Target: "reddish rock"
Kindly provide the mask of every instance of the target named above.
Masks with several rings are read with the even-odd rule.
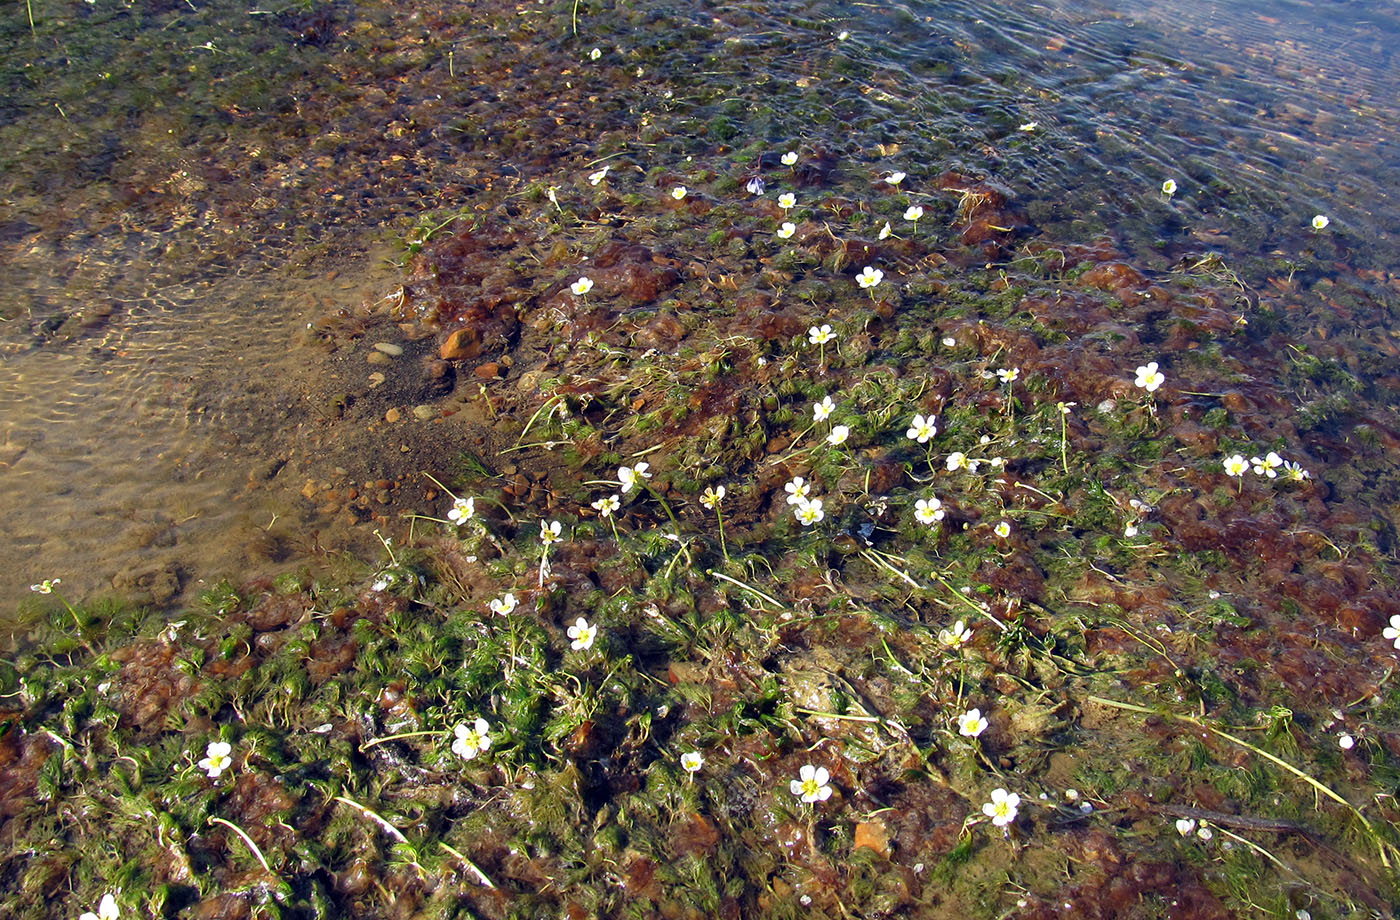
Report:
[[[877,818],[872,820],[857,823],[854,836],[853,848],[858,849],[864,847],[870,849],[883,858],[888,859],[891,855],[888,830],[882,821]]]

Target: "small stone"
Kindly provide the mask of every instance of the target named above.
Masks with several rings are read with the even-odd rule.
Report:
[[[857,849],[863,847],[870,849],[883,858],[889,858],[890,854],[888,835],[888,830],[882,821],[876,819],[856,823],[853,846]]]
[[[487,379],[493,379],[501,377],[501,366],[495,362],[489,362],[478,366],[475,370],[475,375],[480,378]]]
[[[381,372],[375,372],[370,374],[369,379],[369,387],[373,389],[383,384],[386,379],[385,374]]]
[[[412,410],[415,417],[421,421],[426,421],[432,419],[438,414],[435,408],[428,405],[417,405]]]
[[[375,350],[391,357],[397,357],[403,354],[403,347],[389,343],[380,342],[373,345]]]
[[[390,363],[392,359],[388,356],[378,351],[372,351],[367,356],[367,363],[374,365],[386,365]]]
[[[393,423],[399,421],[401,414],[398,408],[392,408],[387,410],[384,417],[386,422]]]
[[[477,357],[481,353],[482,349],[479,333],[474,328],[466,327],[457,330],[450,334],[440,347],[440,357],[444,360],[465,360]]]

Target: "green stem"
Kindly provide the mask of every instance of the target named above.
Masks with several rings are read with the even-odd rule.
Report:
[[[1062,468],[1067,476],[1069,473],[1067,459],[1067,421],[1065,413],[1061,411],[1061,452]]]
[[[649,493],[659,502],[679,535],[680,531],[680,524],[666,501],[651,485],[647,484],[645,487]]]
[[[226,826],[235,832],[244,842],[268,874],[274,874],[271,869],[263,853],[249,835],[234,823],[218,817],[210,816],[209,822]]]
[[[439,730],[434,731],[418,731],[395,734],[378,738],[361,745],[360,750],[363,752],[374,746],[391,741],[414,737],[429,736],[436,736],[444,733]]]
[[[1364,814],[1341,795],[1297,767],[1261,748],[1194,717],[1145,707],[1091,695],[1087,699],[1102,705],[1149,715],[1162,716],[1204,729],[1255,753],[1302,780],[1319,792],[1349,810],[1361,823],[1377,848],[1380,859],[1388,870],[1391,866],[1389,855],[1394,848],[1380,837],[1376,828]]]

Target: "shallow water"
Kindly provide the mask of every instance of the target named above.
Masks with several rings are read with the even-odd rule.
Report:
[[[410,230],[424,213],[478,200],[511,210],[513,196],[535,184],[575,184],[606,146],[663,170],[728,169],[722,151],[754,141],[833,153],[846,177],[905,170],[909,195],[922,197],[947,170],[989,176],[1012,191],[1036,238],[1081,244],[1106,235],[1136,265],[1152,270],[1222,265],[1242,280],[1240,311],[1269,302],[1299,342],[1343,341],[1360,376],[1381,382],[1396,369],[1389,303],[1400,294],[1396,278],[1398,78],[1392,59],[1400,16],[1389,4],[770,3],[670,9],[643,2],[612,15],[583,10],[578,39],[568,36],[570,5],[456,10],[428,3],[251,13],[222,4],[98,4],[37,4],[34,36],[20,6],[6,13],[1,133],[8,152],[0,195],[0,242],[7,268],[0,284],[0,597],[24,596],[27,584],[57,575],[78,594],[114,584],[172,602],[224,574],[239,578],[287,567],[357,539],[339,532],[326,502],[302,494],[306,481],[374,478],[364,446],[299,441],[317,422],[326,352],[299,343],[309,321],[338,308],[358,310],[391,294],[400,279],[381,240]],[[1291,264],[1313,255],[1329,268],[1293,279]],[[1324,233],[1309,228],[1314,213],[1331,217]],[[1170,200],[1159,191],[1166,178],[1179,184]]]

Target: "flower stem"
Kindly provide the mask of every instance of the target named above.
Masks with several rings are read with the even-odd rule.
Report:
[[[1067,476],[1069,473],[1067,459],[1067,421],[1065,413],[1061,411],[1061,452],[1062,468]]]
[[[650,484],[646,484],[647,491],[659,502],[679,535],[680,529],[680,525],[672,510],[669,505],[661,495]]]

